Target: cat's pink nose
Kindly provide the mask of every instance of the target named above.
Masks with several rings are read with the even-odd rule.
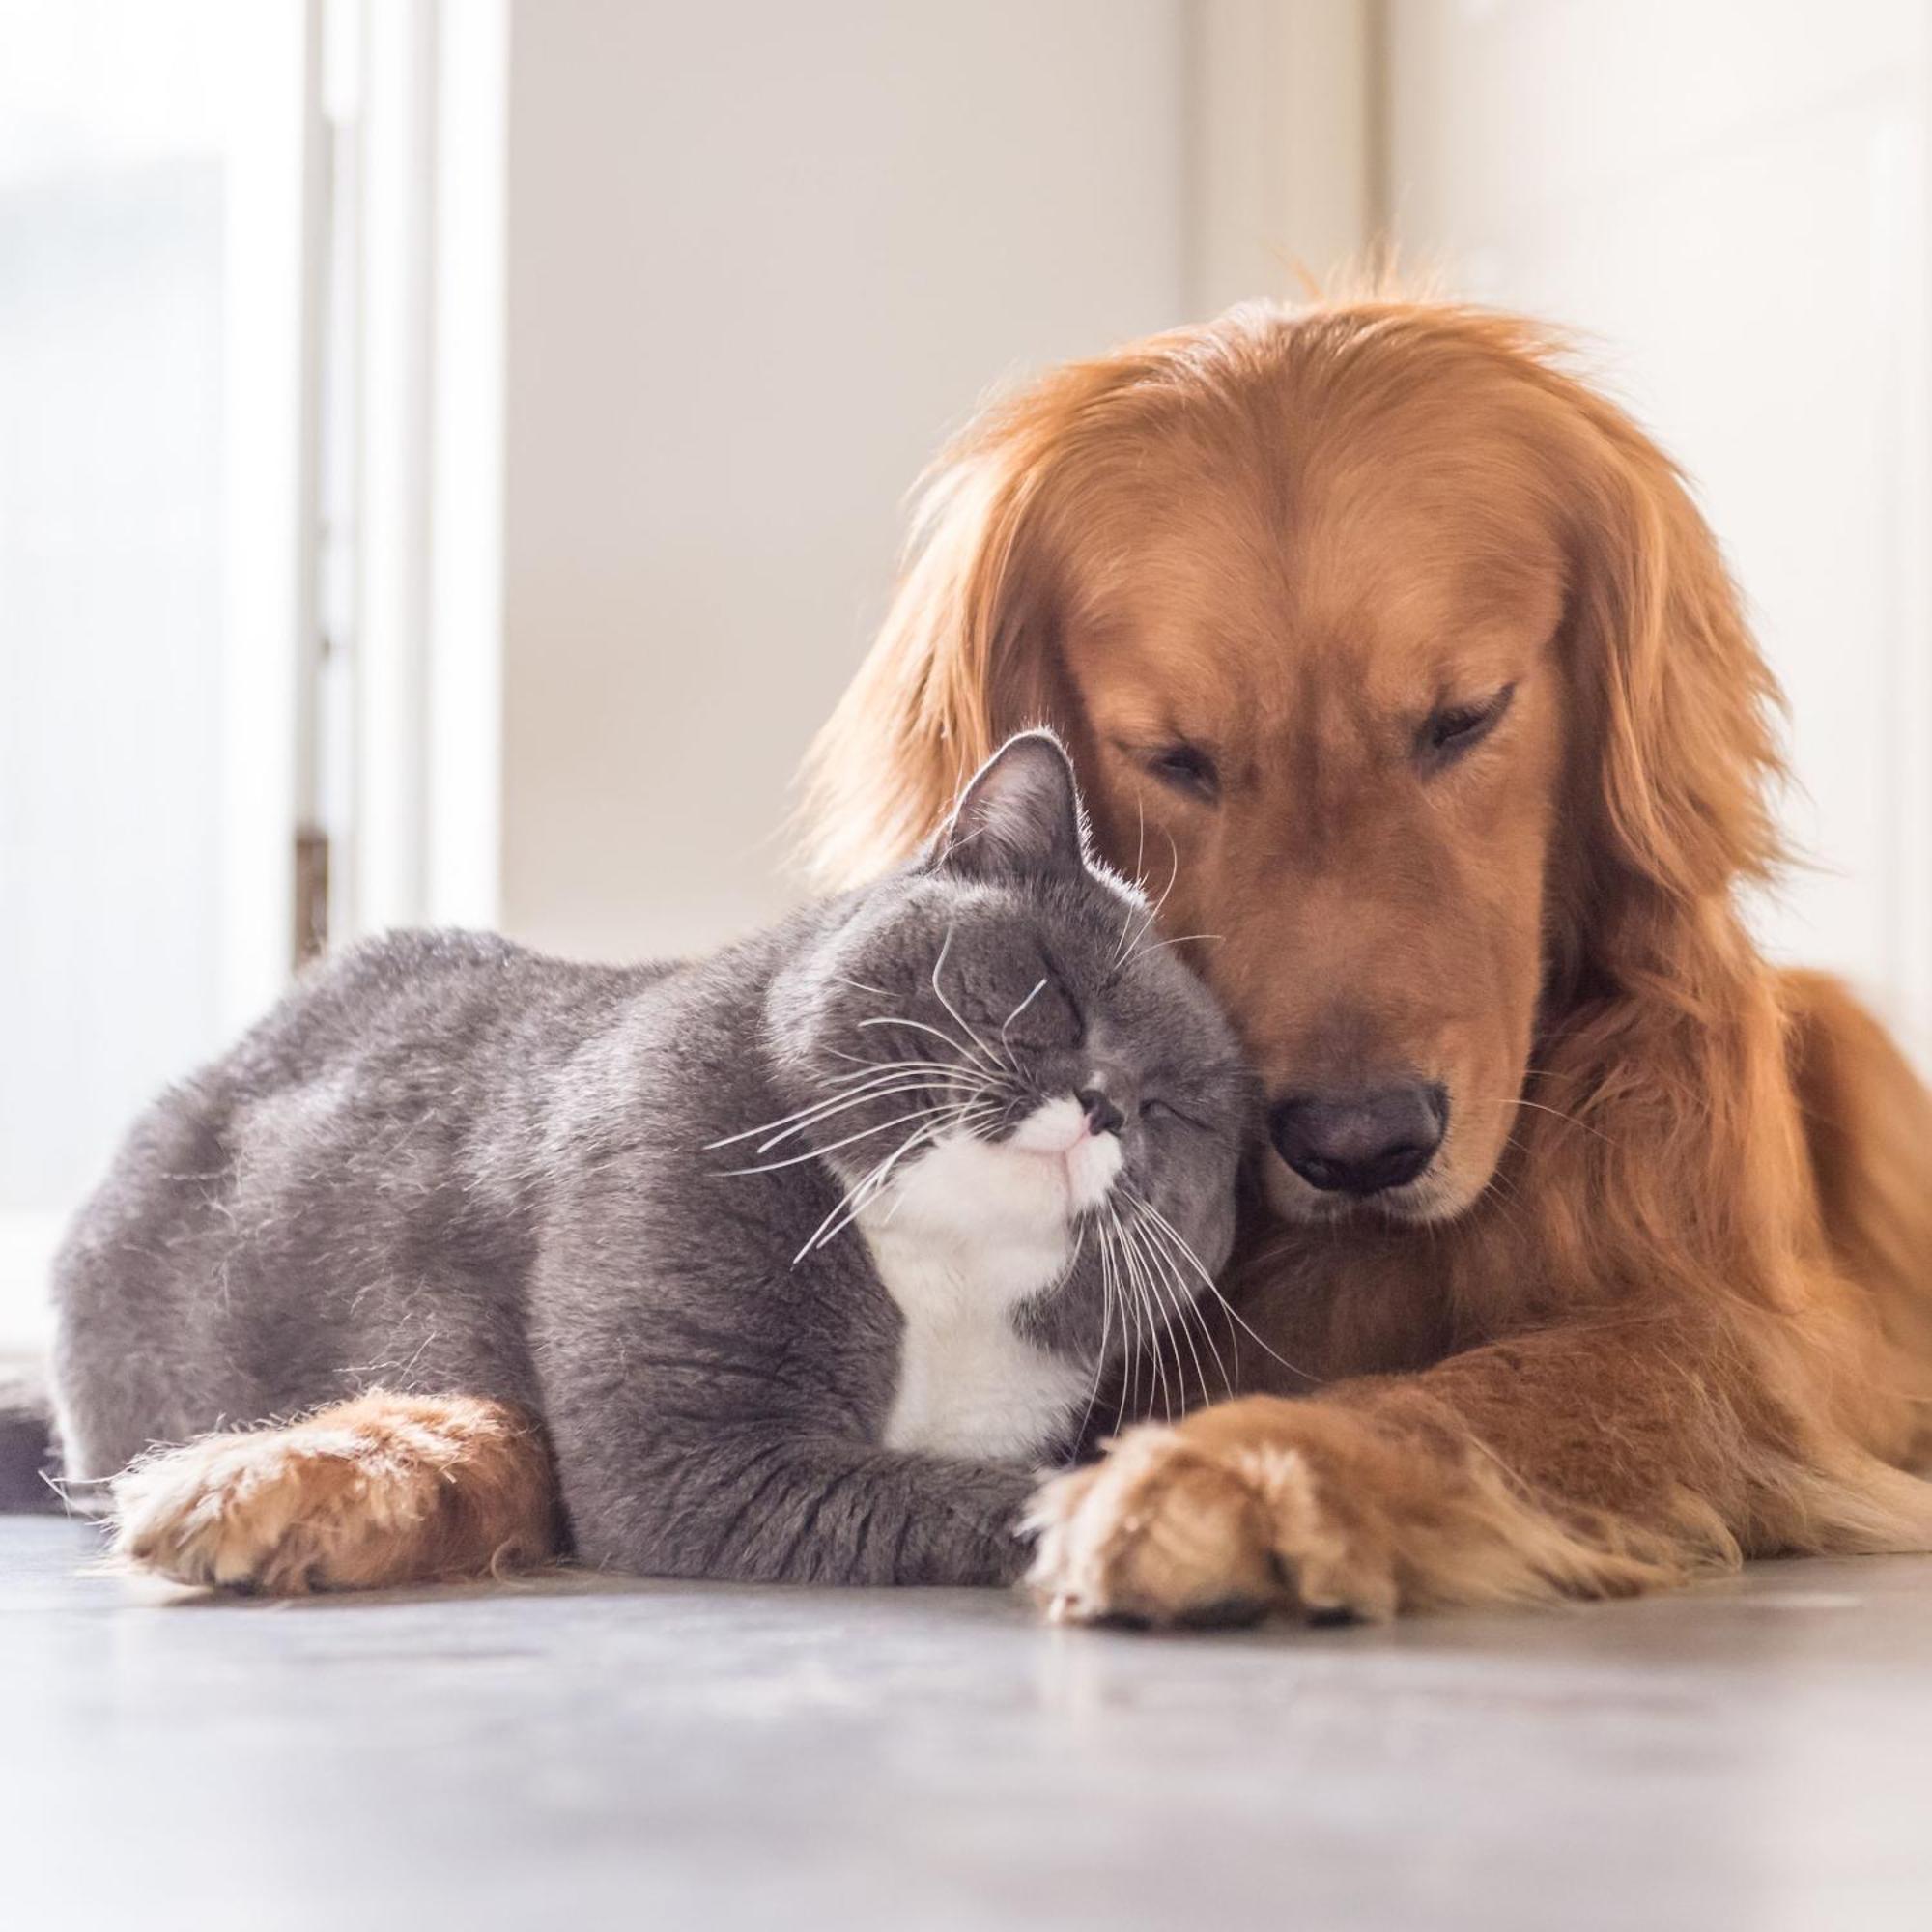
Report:
[[[1124,1123],[1124,1114],[1102,1090],[1091,1088],[1078,1092],[1076,1098],[1083,1111],[1089,1131],[1095,1136],[1108,1133],[1118,1134]]]

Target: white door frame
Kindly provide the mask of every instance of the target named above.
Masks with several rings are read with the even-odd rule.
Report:
[[[219,1011],[223,1027],[238,1027],[259,1013],[286,985],[293,960],[296,830],[314,810],[316,724],[312,704],[318,639],[316,560],[321,260],[326,219],[321,88],[321,0],[263,0],[233,9],[237,50],[225,183],[224,556],[223,903]]]
[[[1200,0],[1189,15],[1193,179],[1189,200],[1192,219],[1191,305],[1204,318],[1238,301],[1259,298],[1302,298],[1310,284],[1366,263],[1379,221],[1379,8],[1376,0]]]
[[[329,489],[343,586],[330,615],[330,698],[329,797],[331,943],[412,923],[497,924],[499,915],[504,247],[509,14],[507,0],[328,0],[336,64],[354,68],[330,80],[335,180],[345,186],[335,213],[331,452],[344,472]]]

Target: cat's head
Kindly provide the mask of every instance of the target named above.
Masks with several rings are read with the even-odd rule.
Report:
[[[824,1102],[802,1132],[873,1218],[926,1224],[960,1242],[988,1237],[1065,1245],[1067,1281],[1101,1268],[1104,1248],[1123,1297],[1140,1292],[1126,1284],[1158,1276],[1176,1297],[1200,1293],[1232,1246],[1235,1174],[1259,1100],[1234,1035],[1208,990],[1153,931],[1153,907],[1091,857],[1071,764],[1052,734],[1036,730],[1010,739],[966,785],[952,820],[921,859],[864,893],[790,978],[771,1039],[801,1106]]]

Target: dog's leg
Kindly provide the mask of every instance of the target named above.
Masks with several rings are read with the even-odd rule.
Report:
[[[497,1402],[458,1396],[423,1397],[374,1393],[328,1407],[287,1426],[213,1434],[144,1457],[113,1481],[116,1555],[179,1582],[288,1594],[460,1578],[542,1564],[558,1552],[558,1515],[554,1468],[542,1432],[526,1414]]]
[[[1055,1616],[1073,1621],[1199,1622],[1278,1609],[1313,1618],[1379,1618],[1430,1606],[1626,1594],[1738,1563],[1745,1554],[1889,1551],[1932,1548],[1932,1487],[1886,1464],[1841,1435],[1803,1428],[1766,1384],[1741,1381],[1738,1345],[1683,1326],[1561,1331],[1471,1350],[1420,1375],[1345,1381],[1311,1399],[1252,1398],[1212,1406],[1174,1426],[1134,1429],[1098,1463],[1046,1485],[1030,1519],[1041,1539],[1030,1582]]]
[[[1912,1467],[1932,1467],[1932,1095],[1890,1037],[1841,983],[1823,974],[1784,973],[1779,980],[1780,998],[1790,1021],[1790,1057],[1828,1239],[1834,1257],[1869,1299],[1893,1354],[1870,1378],[1897,1395],[1887,1405],[1896,1417],[1882,1445],[1889,1456]],[[1860,1400],[1869,1419],[1879,1406],[1861,1388]]]

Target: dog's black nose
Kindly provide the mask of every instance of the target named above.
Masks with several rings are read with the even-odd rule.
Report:
[[[1444,1137],[1449,1104],[1444,1087],[1435,1083],[1406,1082],[1368,1090],[1290,1094],[1274,1105],[1269,1115],[1270,1138],[1285,1163],[1311,1185],[1321,1190],[1366,1197],[1412,1181],[1426,1170]]]
[[[1111,1132],[1118,1133],[1124,1122],[1124,1113],[1098,1088],[1079,1091],[1076,1097],[1085,1114],[1091,1132],[1096,1135]]]

